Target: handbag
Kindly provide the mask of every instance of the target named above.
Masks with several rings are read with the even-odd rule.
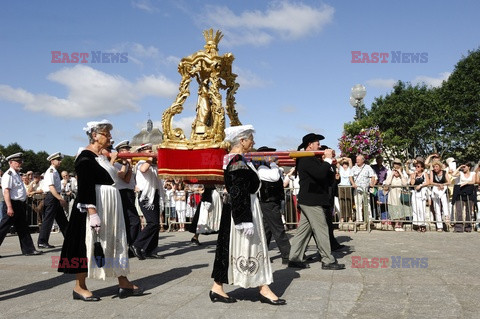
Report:
[[[99,235],[97,233],[96,236],[96,240],[94,244],[94,256],[96,265],[100,268],[102,268],[105,264],[105,257],[104,252],[99,239]],[[92,231],[96,233],[94,230]]]
[[[411,202],[411,195],[409,191],[407,190],[402,190],[400,194],[400,202],[401,204],[406,206],[410,206]]]

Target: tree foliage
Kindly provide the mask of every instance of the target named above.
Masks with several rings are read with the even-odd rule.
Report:
[[[50,165],[50,162],[47,161],[48,153],[44,151],[40,151],[37,153],[31,150],[24,150],[20,145],[16,143],[12,143],[5,147],[0,144],[0,153],[7,157],[12,154],[20,152],[24,153],[24,162],[22,166],[21,172],[25,172],[30,171],[42,173],[46,171]],[[62,161],[59,171],[65,170],[70,172],[74,172],[74,157],[70,156],[66,156]],[[8,162],[3,161],[0,166],[3,171],[6,171],[9,167]]]
[[[388,95],[375,98],[370,110],[359,120],[344,124],[344,133],[351,135],[357,135],[361,129],[378,126],[384,137],[384,147],[389,150],[390,157],[410,158],[416,156],[426,156],[432,153],[439,153],[443,158],[453,156],[459,161],[480,160],[480,49],[470,53],[459,61],[450,77],[438,88],[433,88],[423,84],[413,85],[400,81],[395,85],[392,92]]]
[[[445,127],[445,134],[451,138],[451,144],[450,151],[454,157],[469,160],[480,160],[480,48],[475,51],[471,51],[468,56],[462,58],[455,67],[454,71],[449,78],[440,89],[440,96],[441,100],[446,102],[448,122]]]

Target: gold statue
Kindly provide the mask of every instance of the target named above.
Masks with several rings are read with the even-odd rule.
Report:
[[[189,149],[226,148],[224,141],[225,113],[222,103],[222,97],[220,90],[226,90],[226,104],[225,108],[229,117],[231,126],[241,125],[235,107],[235,94],[239,86],[236,80],[237,75],[232,72],[233,54],[227,53],[222,56],[218,56],[218,42],[224,37],[218,29],[214,35],[212,28],[203,32],[206,43],[203,50],[198,51],[192,55],[183,58],[178,65],[178,71],[182,77],[177,97],[170,107],[166,109],[162,116],[163,141],[160,148]],[[194,77],[199,85],[196,109],[196,117],[193,123],[190,139],[186,138],[182,128],[172,128],[173,116],[182,112],[184,102],[190,96],[189,85]]]

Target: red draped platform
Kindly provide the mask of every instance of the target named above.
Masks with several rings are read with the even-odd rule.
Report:
[[[158,174],[160,178],[180,178],[193,183],[202,183],[223,182],[223,157],[228,153],[223,149],[212,149],[184,150],[159,148],[157,158]]]

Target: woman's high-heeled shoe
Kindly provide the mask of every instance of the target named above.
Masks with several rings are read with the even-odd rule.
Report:
[[[74,291],[73,292],[73,299],[75,300],[90,301],[100,301],[101,299],[97,296],[93,295],[88,297],[86,297]]]
[[[277,300],[273,300],[266,297],[261,294],[260,295],[260,299],[261,303],[265,303],[273,305],[285,305],[286,303],[286,301],[287,300],[278,298]]]
[[[192,243],[195,245],[199,246],[202,244],[198,241],[199,240],[193,237],[191,240],[191,244]]]
[[[231,297],[225,297],[216,293],[212,291],[210,291],[209,294],[211,301],[214,302],[232,303],[238,302],[237,301],[235,298]]]
[[[126,298],[132,296],[139,296],[143,295],[144,291],[142,288],[135,288],[137,289],[131,288],[119,288],[118,291],[118,297],[121,299]]]

